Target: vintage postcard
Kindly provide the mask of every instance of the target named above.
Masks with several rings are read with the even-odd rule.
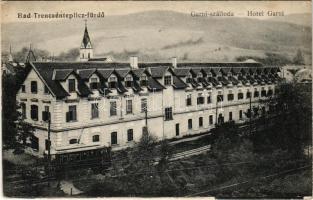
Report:
[[[312,195],[312,20],[311,1],[90,1],[2,1],[1,6],[1,67],[2,91],[2,196],[7,197],[32,198],[37,197],[74,197],[78,198],[99,197],[194,197],[244,199],[260,198],[310,199]]]

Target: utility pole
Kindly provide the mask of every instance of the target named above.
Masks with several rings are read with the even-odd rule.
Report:
[[[251,135],[252,130],[251,130],[252,116],[252,93],[250,93],[249,103],[250,109],[250,114],[249,112],[250,117],[249,122],[249,135]]]
[[[51,144],[50,135],[50,131],[51,121],[49,113],[48,115],[48,119],[49,117],[48,122],[48,164],[50,170],[51,156]]]
[[[145,108],[145,125],[147,129],[149,127],[147,126],[148,124],[148,114],[147,105]]]
[[[218,122],[218,117],[217,119],[218,111],[218,98],[219,98],[217,95],[216,104],[216,115],[215,119],[216,118],[215,123],[217,126]]]

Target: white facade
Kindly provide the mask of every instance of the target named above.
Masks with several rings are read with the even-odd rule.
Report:
[[[258,105],[258,101],[261,97],[253,98],[253,91],[258,90],[260,94],[262,89],[266,91],[275,89],[275,84],[265,85],[242,85],[217,88],[216,87],[199,89],[188,87],[185,89],[174,89],[171,84],[167,86],[161,91],[149,92],[145,88],[141,93],[136,93],[131,90],[123,94],[119,94],[114,88],[109,95],[101,95],[97,90],[92,94],[87,97],[80,97],[76,92],[72,93],[69,92],[70,96],[59,100],[50,93],[45,93],[45,84],[42,78],[32,68],[23,84],[26,90],[20,89],[17,95],[18,101],[25,104],[26,121],[32,124],[36,127],[35,135],[38,139],[38,155],[42,155],[46,150],[46,141],[48,136],[47,129],[47,123],[42,120],[42,113],[48,106],[51,117],[51,153],[54,154],[62,153],[80,149],[89,149],[107,146],[112,146],[113,150],[130,146],[135,142],[139,140],[142,134],[142,129],[145,125],[145,114],[142,110],[141,105],[142,99],[147,99],[148,111],[148,131],[159,139],[179,137],[206,132],[213,128],[217,118],[220,114],[224,117],[224,121],[229,121],[230,115],[234,121],[244,120],[245,116],[243,113],[249,109],[250,105],[250,100],[247,96],[247,91],[252,92],[252,106]],[[70,106],[76,106],[77,112],[77,116],[76,120],[67,122],[66,115]],[[38,106],[38,120],[31,119],[31,105]],[[75,75],[71,74],[63,81],[59,82],[66,91],[67,87],[69,79],[76,79]],[[110,102],[116,102],[117,108],[116,115],[110,117]],[[92,118],[92,103],[97,103],[99,114],[97,118]],[[169,120],[165,119],[165,108],[172,108],[172,119]],[[37,82],[37,93],[32,93],[30,89],[32,80]],[[127,100],[132,100],[132,112],[128,113],[126,108]],[[168,69],[162,78],[157,79],[160,83],[164,83],[164,76],[174,76]],[[111,136],[112,132],[116,132],[117,136],[117,144],[112,144],[112,140]],[[217,103],[217,93],[223,94],[225,101]],[[204,104],[197,105],[197,96],[204,96]],[[131,141],[128,141],[128,129],[132,129],[133,137]],[[191,106],[186,106],[186,100],[188,95],[191,95]],[[228,101],[226,96],[230,93],[234,94],[234,100]],[[96,78],[100,78],[94,73],[86,83],[90,85],[90,80]],[[237,97],[240,90],[244,94],[242,99],[238,100]],[[99,135],[99,141],[93,141],[94,135]],[[76,139],[78,142],[70,144],[71,139]],[[208,104],[208,96],[211,96],[211,102]],[[192,120],[192,128],[188,121]],[[242,112],[242,117],[240,120],[240,112]]]

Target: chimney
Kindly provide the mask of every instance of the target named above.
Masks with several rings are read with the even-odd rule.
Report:
[[[175,69],[177,66],[177,59],[178,58],[174,57],[172,59],[172,65]]]
[[[136,69],[138,69],[138,57],[134,56],[131,56],[130,59],[130,64],[131,68]]]

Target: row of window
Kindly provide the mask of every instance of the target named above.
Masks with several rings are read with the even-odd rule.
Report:
[[[31,119],[35,121],[38,121],[39,120],[38,111],[38,106],[36,105],[31,105],[30,114]],[[49,106],[44,106],[44,111],[42,111],[42,120],[44,121],[48,121],[46,120],[50,119],[50,115]],[[25,103],[21,103],[20,105],[21,109],[21,114],[23,119],[26,119],[27,118],[26,111],[27,113],[26,109],[26,105]]]
[[[261,93],[261,97],[265,97],[272,96],[273,94],[273,90],[268,90],[267,94],[265,90],[262,90]],[[206,99],[202,96],[203,94],[199,93],[197,99],[197,105],[204,104],[204,99]],[[192,95],[190,94],[188,94],[186,100],[186,104],[187,106],[191,106],[192,104]],[[216,98],[217,98],[217,102],[221,102],[224,101],[224,95],[220,94],[218,94]],[[231,93],[227,95],[227,100],[229,101],[233,101],[234,99],[234,94]],[[240,100],[244,99],[244,94],[242,93],[238,93],[237,95],[237,99]],[[207,96],[207,102],[208,104],[212,103],[212,101],[211,96]],[[251,92],[248,91],[246,94],[246,98],[248,99],[251,98]],[[254,98],[260,97],[259,96],[259,91],[255,91],[254,94]]]
[[[77,109],[76,105],[71,105],[66,113],[66,122],[75,121],[77,121]],[[91,119],[99,118],[99,107],[98,103],[92,103],[91,106]],[[31,105],[31,110],[30,114],[31,118],[35,121],[39,120],[38,114],[39,110],[37,105]],[[117,114],[117,103],[116,101],[112,101],[111,103],[110,101],[110,116],[116,116]],[[133,107],[132,100],[126,100],[126,114],[130,114],[133,113]],[[148,99],[145,98],[141,99],[141,112],[145,112],[147,109],[147,100]],[[26,106],[25,102],[20,104],[21,108],[22,116],[25,120],[26,118]],[[46,121],[46,116],[45,112],[49,112],[49,106],[45,106],[44,109],[42,117],[43,117],[42,121]]]
[[[31,88],[30,86],[31,90],[31,93],[36,94],[38,93],[38,88],[37,81],[31,81]],[[44,94],[50,94],[49,91],[48,87],[45,85],[44,88]],[[24,93],[26,92],[26,87],[25,85],[21,85],[21,92]]]
[[[69,93],[73,93],[76,92],[76,80],[74,79],[68,79],[68,91]],[[90,89],[94,90],[100,88],[100,83],[97,78],[91,78],[90,81]],[[34,94],[38,93],[38,85],[37,81],[31,81],[31,87],[30,85],[31,91],[31,93],[35,93]],[[110,87],[108,88],[116,88],[117,84],[117,78],[115,77],[110,77],[108,86]],[[133,85],[133,81],[131,77],[126,77],[125,80],[125,86],[128,87],[132,87]],[[148,84],[148,80],[146,76],[142,76],[140,80],[140,85],[143,86],[147,86]],[[44,94],[49,94],[49,90],[47,86],[45,84],[44,89]],[[21,87],[21,92],[24,93],[26,92],[26,87],[27,86],[23,85]]]
[[[111,145],[113,145],[118,144],[118,140],[117,133],[116,131],[112,132],[111,133]],[[127,132],[127,141],[129,142],[133,141],[133,129],[128,129]],[[93,135],[92,138],[92,142],[99,142],[100,140],[100,136],[98,135]],[[74,138],[69,140],[69,144],[76,144],[78,143],[78,139]]]

